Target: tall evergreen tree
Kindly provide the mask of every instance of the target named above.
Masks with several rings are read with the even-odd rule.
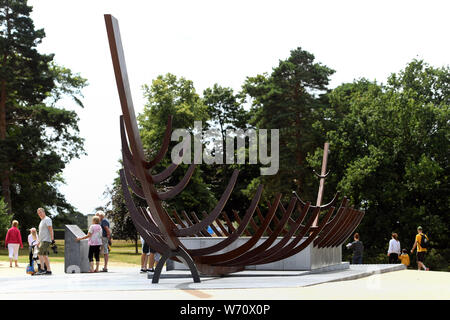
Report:
[[[288,59],[279,61],[279,65],[275,67],[270,75],[265,74],[247,78],[243,86],[243,90],[249,98],[252,105],[252,122],[257,128],[268,129],[279,129],[279,147],[280,165],[278,173],[274,176],[267,176],[259,178],[252,185],[262,182],[266,185],[266,193],[273,196],[274,193],[281,192],[285,194],[291,194],[292,190],[302,193],[309,200],[314,200],[318,185],[310,182],[316,182],[312,175],[312,168],[307,168],[305,160],[309,152],[313,151],[318,146],[323,145],[324,137],[317,136],[312,124],[316,121],[319,114],[317,111],[327,102],[322,97],[328,90],[329,78],[335,71],[315,61],[314,55],[300,48],[291,51]]]
[[[36,29],[30,16],[32,9],[25,0],[0,0],[0,169],[1,191],[10,212],[14,213],[15,217],[21,219],[21,225],[26,227],[38,221],[34,214],[37,207],[53,208],[57,211],[73,211],[74,209],[57,190],[57,184],[63,182],[60,174],[68,161],[75,157],[79,157],[83,152],[83,141],[78,134],[78,117],[75,112],[66,110],[57,104],[64,95],[72,96],[81,107],[81,90],[86,84],[86,80],[66,68],[53,64],[53,54],[38,53],[37,46],[45,36],[44,29]]]

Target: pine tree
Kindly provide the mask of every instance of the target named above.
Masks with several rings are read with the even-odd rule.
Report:
[[[29,213],[35,213],[37,207],[52,207],[59,211],[70,211],[74,209],[57,190],[56,184],[63,181],[60,174],[69,160],[83,154],[83,140],[78,135],[78,115],[73,111],[69,111],[57,105],[63,95],[70,95],[80,104],[81,90],[86,84],[86,80],[75,74],[66,68],[53,64],[53,54],[38,53],[37,46],[45,36],[44,29],[36,29],[30,15],[32,8],[23,0],[0,0],[0,169],[1,193],[8,207],[8,211],[16,217],[22,217],[21,225],[25,227],[37,218]]]

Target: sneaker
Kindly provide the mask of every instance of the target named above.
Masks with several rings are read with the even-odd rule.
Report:
[[[141,268],[140,271],[140,273],[145,273],[148,271],[145,269]]]
[[[47,272],[43,270],[39,270],[39,271],[33,274],[34,276],[45,275],[46,273]]]
[[[44,275],[52,275],[52,272],[50,271],[45,271]]]
[[[108,269],[104,268],[99,272],[108,272]]]
[[[153,273],[154,272],[154,268],[150,268],[152,269],[147,269],[147,272],[149,272]]]

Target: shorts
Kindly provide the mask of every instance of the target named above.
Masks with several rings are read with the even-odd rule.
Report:
[[[142,246],[142,253],[144,254],[148,254],[146,255],[150,254],[150,249],[147,243],[145,241]]]
[[[102,237],[102,250],[103,254],[109,254],[108,241],[109,243],[108,237]]]
[[[421,251],[423,252],[417,252],[417,262],[422,262],[423,264],[426,255],[426,251]]]
[[[149,247],[147,243],[143,242],[145,243],[142,246],[142,253],[145,254],[149,255],[149,254],[153,253],[153,255],[157,251]]]
[[[40,243],[39,249],[38,251],[38,255],[43,256],[48,256],[49,254],[49,250],[51,243],[51,242],[44,241]]]

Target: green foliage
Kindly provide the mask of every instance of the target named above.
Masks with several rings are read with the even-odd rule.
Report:
[[[311,125],[318,119],[319,111],[325,102],[323,94],[328,91],[327,86],[329,82],[329,78],[335,71],[315,61],[314,55],[299,48],[292,51],[288,59],[280,61],[278,66],[274,68],[270,75],[265,74],[254,77],[248,77],[243,86],[243,91],[252,103],[251,118],[250,122],[258,128],[267,129],[279,129],[280,138],[279,145],[279,172],[275,175],[258,178],[270,189],[265,192],[271,198],[278,192],[290,196],[293,190],[297,191],[306,199],[316,198],[317,180],[312,175],[312,168],[307,167],[305,161],[307,154],[324,143],[323,136],[318,135]]]
[[[150,159],[154,156],[161,146],[169,115],[173,115],[173,129],[180,128],[192,132],[194,125],[194,121],[202,121],[203,128],[207,128],[207,122],[209,118],[208,109],[196,92],[192,81],[171,74],[167,74],[152,81],[151,86],[143,85],[144,93],[147,100],[143,113],[138,116],[138,120],[144,149]],[[167,201],[169,212],[174,209],[179,211],[189,209],[198,213],[204,211],[210,211],[215,201],[214,197],[207,182],[203,178],[202,165],[197,165],[190,182],[181,194],[174,199]],[[177,184],[183,178],[188,166],[183,164],[173,173],[172,178],[156,186],[161,190],[167,189]],[[170,151],[160,165],[156,166],[154,172],[159,172],[171,163]],[[172,142],[169,151],[173,146],[179,142]]]
[[[1,197],[0,200],[0,240],[1,240],[5,239],[7,231],[9,228],[11,224],[12,216],[11,214],[8,214],[7,206],[3,199]]]
[[[64,229],[64,226],[67,225],[75,224],[76,225],[82,229],[87,229],[87,221],[86,216],[81,213],[77,211],[74,211],[69,213],[67,212],[62,212],[57,215],[52,219],[53,221],[53,226],[56,230],[56,228]]]
[[[225,190],[229,179],[235,169],[239,170],[238,180],[232,193],[224,209],[229,215],[230,219],[233,220],[232,208],[243,215],[249,204],[254,192],[248,193],[246,189],[249,184],[255,177],[259,176],[259,165],[255,164],[226,164],[226,130],[246,130],[250,128],[248,124],[250,115],[242,106],[244,97],[240,94],[235,94],[231,88],[225,88],[215,83],[214,86],[204,90],[202,100],[207,107],[210,118],[210,128],[217,128],[221,134],[223,148],[224,164],[215,164],[207,166],[203,166],[202,170],[206,176],[205,180],[210,184],[210,189],[218,200]],[[233,158],[237,160],[237,149],[233,150]],[[248,141],[246,141],[246,159],[248,159]]]
[[[153,80],[151,85],[143,85],[144,95],[147,101],[142,114],[138,115],[138,121],[141,132],[141,136],[144,147],[150,158],[158,151],[163,138],[168,118],[171,114],[173,117],[173,128],[180,128],[192,130],[194,125],[194,121],[201,121],[205,122],[209,119],[207,108],[203,103],[200,97],[196,92],[192,82],[182,77],[178,79],[175,75],[169,73],[163,76],[161,74],[157,79]]]
[[[61,174],[67,163],[72,159],[84,154],[83,139],[79,137],[78,116],[74,111],[67,110],[59,104],[65,96],[73,98],[78,105],[82,106],[81,97],[81,89],[87,85],[86,80],[64,67],[56,65],[53,61],[53,54],[40,54],[36,48],[45,36],[44,29],[35,30],[30,14],[32,9],[26,1],[12,0],[8,1],[0,0],[0,169],[1,191],[9,210],[22,225],[22,230],[38,224],[39,220],[35,210],[39,207],[45,207],[49,212],[71,215],[75,210],[58,191],[58,185],[62,183]]]
[[[421,224],[428,234],[434,237],[436,249],[443,250],[448,242],[449,208],[448,162],[449,138],[448,122],[449,112],[450,90],[448,86],[450,75],[449,68],[434,68],[421,61],[413,60],[403,71],[390,76],[386,85],[380,84],[363,79],[350,84],[344,84],[335,89],[328,95],[330,106],[323,111],[323,120],[315,123],[315,128],[325,136],[330,143],[330,152],[329,166],[334,174],[327,182],[327,189],[338,189],[350,197],[353,203],[367,212],[358,230],[367,244],[369,257],[383,250],[390,238],[390,233],[394,231],[398,233],[403,247],[410,248],[413,244],[416,227]],[[307,159],[311,166],[320,162],[319,149]]]
[[[204,90],[202,100],[208,109],[209,117],[214,125],[219,127],[225,145],[225,138],[226,130],[246,129],[248,125],[249,116],[243,107],[240,101],[243,97],[234,94],[233,90],[230,88],[225,88],[215,83],[212,88],[208,88]]]
[[[436,68],[418,60],[411,61],[404,70],[390,76],[385,85],[364,79],[343,84],[331,91],[326,88],[333,70],[315,61],[312,54],[298,48],[269,73],[247,78],[239,95],[217,84],[205,90],[202,98],[196,93],[192,81],[169,74],[160,76],[143,89],[148,102],[138,120],[146,152],[150,159],[160,147],[168,116],[174,115],[174,127],[192,130],[194,120],[202,120],[205,128],[219,128],[223,141],[226,128],[280,129],[280,170],[276,176],[260,176],[258,166],[242,165],[199,165],[186,190],[166,204],[169,212],[173,209],[198,212],[209,211],[223,192],[233,169],[241,169],[237,185],[225,210],[235,209],[243,213],[259,184],[265,184],[262,206],[281,191],[287,199],[295,189],[305,200],[314,201],[319,183],[311,170],[321,168],[324,141],[331,143],[328,167],[331,172],[326,181],[324,199],[331,199],[337,190],[349,197],[354,206],[366,212],[365,216],[357,230],[365,246],[364,263],[387,263],[386,251],[392,232],[398,233],[403,248],[412,249],[417,226],[422,225],[432,244],[427,263],[434,270],[449,270],[450,252],[446,247],[449,242],[449,214],[448,154],[450,137],[448,127],[450,92],[450,73],[448,67]],[[130,235],[135,231],[127,215],[117,180],[113,191],[113,215],[118,213],[117,224],[130,227]],[[185,173],[187,166],[182,165],[171,179],[160,185],[161,190],[169,188],[178,182]],[[164,159],[163,163],[154,169],[158,173],[169,164],[169,159]],[[243,107],[246,98],[252,108],[247,112]],[[344,250],[344,259],[350,260],[351,253]],[[412,267],[416,258],[411,255]]]

